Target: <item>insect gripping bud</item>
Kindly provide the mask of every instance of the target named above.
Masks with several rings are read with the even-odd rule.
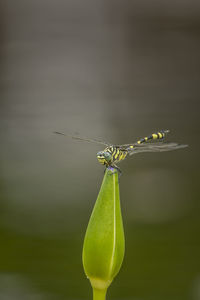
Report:
[[[85,272],[91,283],[93,290],[93,300],[101,300],[105,299],[107,289],[110,284],[119,271],[123,260],[125,247],[123,226],[121,213],[119,192],[118,173],[114,168],[107,168],[104,177],[102,185],[88,225],[84,241],[83,250],[83,264]]]

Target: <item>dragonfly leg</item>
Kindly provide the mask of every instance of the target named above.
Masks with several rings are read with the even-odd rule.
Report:
[[[113,164],[112,167],[117,170],[120,176],[121,176],[122,172],[121,170],[117,165]]]
[[[112,173],[110,174],[111,176],[113,172],[114,175],[114,173],[118,172],[121,177],[121,173],[122,173],[120,169],[120,168],[115,165],[108,165],[104,171],[105,174],[106,169],[109,169]],[[115,170],[117,171],[114,171]]]

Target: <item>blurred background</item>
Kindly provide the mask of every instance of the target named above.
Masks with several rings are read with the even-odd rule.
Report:
[[[120,193],[126,240],[126,252],[123,267],[108,291],[108,299],[125,300],[200,300],[200,250],[199,157],[200,37],[200,1],[181,1],[137,0],[133,1],[49,0],[3,0],[0,5],[0,164],[0,300],[30,299],[37,300],[91,299],[92,293],[90,285],[83,272],[81,257],[83,240],[87,224],[103,178],[103,168],[96,159],[96,152],[103,149],[98,145],[75,141],[52,133],[58,131],[104,140],[118,144],[129,143],[160,129],[171,129],[167,140],[190,145],[187,149],[172,152],[139,154],[121,163]]]

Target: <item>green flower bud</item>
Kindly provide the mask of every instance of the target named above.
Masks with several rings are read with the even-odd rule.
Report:
[[[88,225],[84,241],[83,250],[83,264],[85,272],[91,283],[94,294],[94,299],[105,299],[106,290],[119,271],[123,260],[125,247],[123,225],[121,213],[119,191],[118,172],[112,168],[107,168],[104,177],[103,182]]]

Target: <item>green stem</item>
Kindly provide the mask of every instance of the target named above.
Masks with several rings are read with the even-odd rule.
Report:
[[[93,300],[104,300],[106,299],[106,295],[107,289],[101,290],[103,289],[97,289],[93,288]]]

